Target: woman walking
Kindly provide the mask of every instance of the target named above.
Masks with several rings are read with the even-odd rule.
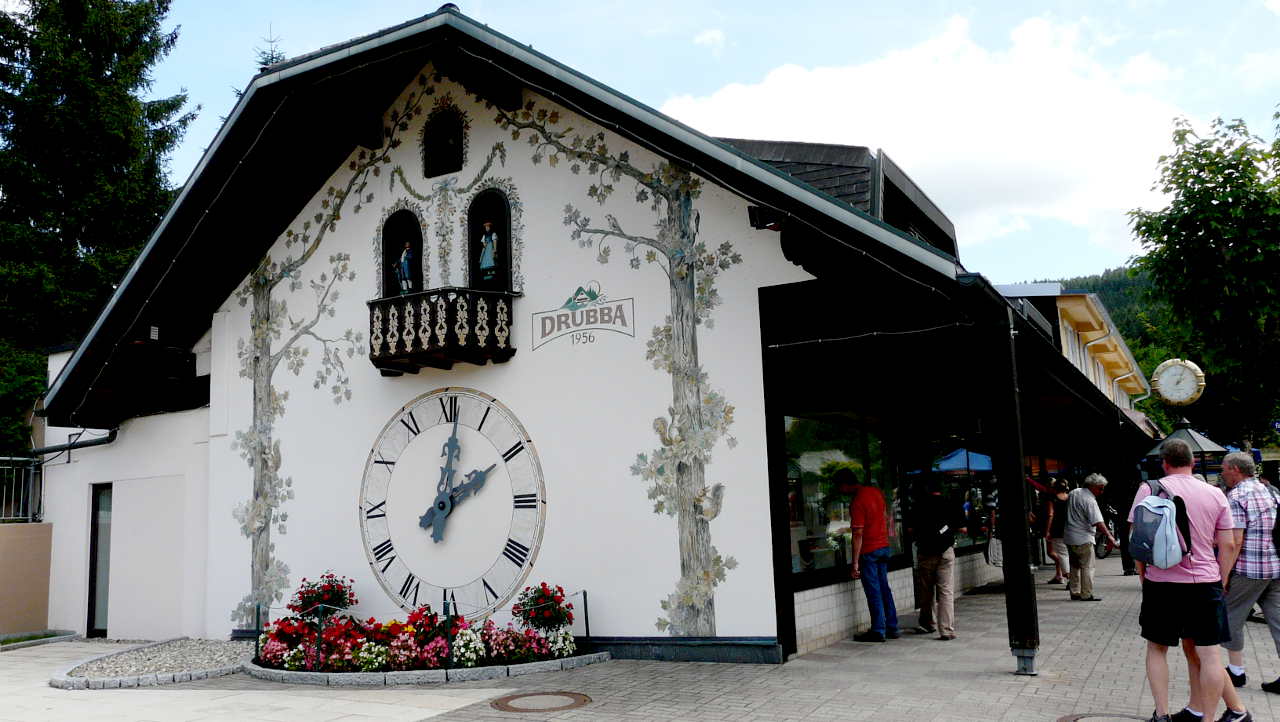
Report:
[[[1069,575],[1070,567],[1069,555],[1064,539],[1067,516],[1067,502],[1069,486],[1065,480],[1057,479],[1052,484],[1052,494],[1046,507],[1048,517],[1045,526],[1045,534],[1048,555],[1055,561],[1055,576],[1047,583],[1052,584],[1064,584]]]

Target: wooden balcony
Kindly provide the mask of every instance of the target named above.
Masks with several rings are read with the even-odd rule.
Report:
[[[372,364],[386,377],[415,372],[424,367],[450,369],[457,362],[478,364],[507,362],[515,353],[511,329],[516,293],[445,287],[368,301],[370,316],[369,353]]]

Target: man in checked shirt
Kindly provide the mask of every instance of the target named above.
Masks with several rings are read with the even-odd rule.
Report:
[[[1233,685],[1240,688],[1247,682],[1243,657],[1244,623],[1254,604],[1260,604],[1277,648],[1280,653],[1280,558],[1274,545],[1272,533],[1276,518],[1277,501],[1270,488],[1254,478],[1255,464],[1251,456],[1243,452],[1234,452],[1223,458],[1222,477],[1229,488],[1227,497],[1239,551],[1225,594],[1231,640],[1223,643],[1228,651],[1229,663],[1227,670]],[[1280,679],[1261,685],[1265,691],[1280,694]]]

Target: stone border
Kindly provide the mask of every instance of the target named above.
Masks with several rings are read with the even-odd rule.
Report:
[[[49,685],[56,688],[70,690],[128,688],[153,686],[191,681],[229,675],[242,671],[242,663],[211,669],[164,673],[155,673],[124,677],[94,678],[79,676],[70,676],[70,672],[80,666],[93,661],[156,646],[188,638],[183,636],[130,647],[82,659],[64,667],[50,678]]]
[[[44,634],[51,633],[55,636],[45,637],[22,642],[0,645],[0,653],[46,644],[76,639],[79,635],[70,630],[42,630],[31,632],[0,635],[0,640],[28,636],[34,634]]]
[[[483,680],[537,673],[572,669],[591,664],[608,661],[612,658],[609,652],[596,653],[515,665],[387,672],[383,673],[342,673],[298,672],[261,667],[249,660],[244,661],[243,671],[251,677],[280,683],[325,686],[388,686],[430,684]]]

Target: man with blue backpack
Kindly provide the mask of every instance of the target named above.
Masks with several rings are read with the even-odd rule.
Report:
[[[1152,722],[1199,722],[1212,719],[1229,679],[1221,664],[1219,646],[1230,639],[1223,585],[1238,550],[1227,500],[1221,491],[1192,477],[1193,456],[1189,445],[1181,439],[1168,439],[1160,447],[1164,478],[1140,485],[1128,515],[1132,530],[1130,547],[1142,579],[1143,590],[1139,621],[1143,638],[1147,640],[1146,671],[1155,706]],[[1191,690],[1190,705],[1174,715],[1168,715],[1168,648],[1188,640],[1187,652]],[[1252,720],[1247,710],[1229,708],[1221,720],[1237,722]]]

